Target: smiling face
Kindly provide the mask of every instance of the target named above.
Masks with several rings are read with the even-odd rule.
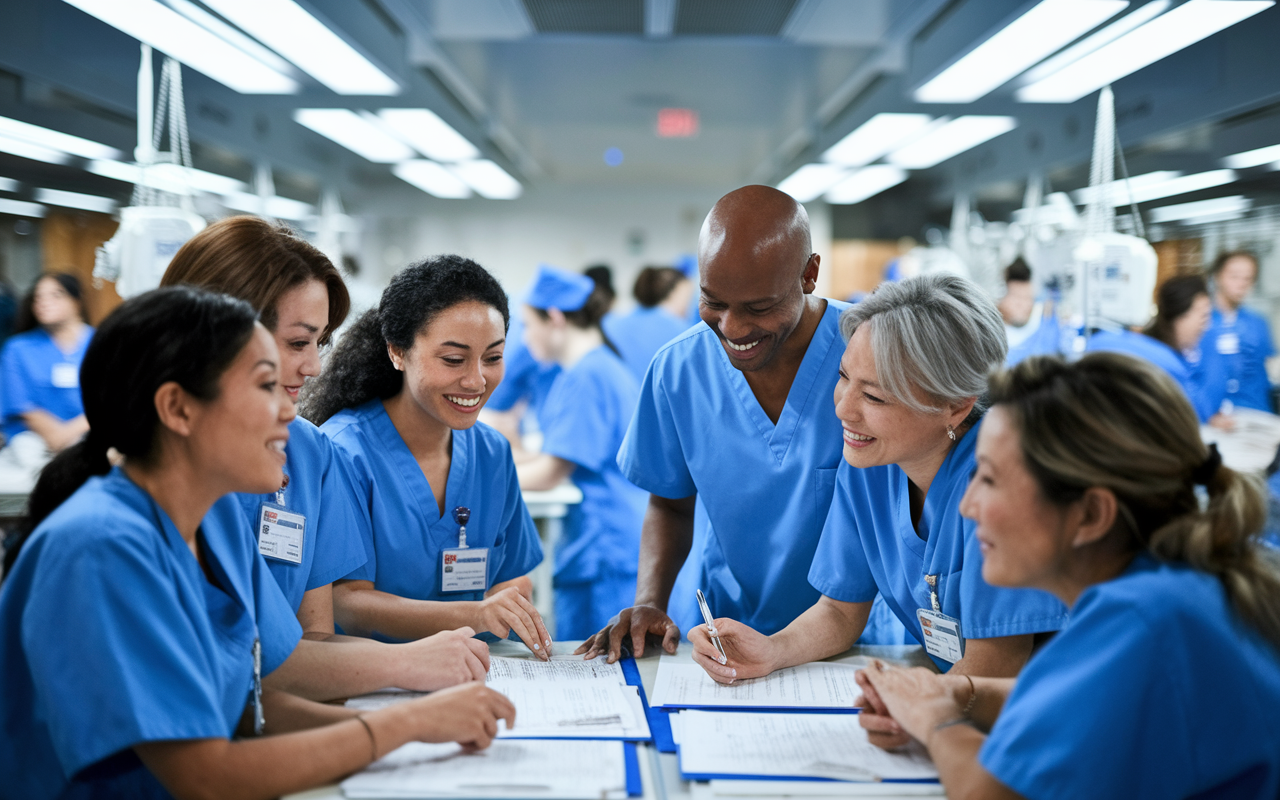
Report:
[[[216,398],[201,405],[193,423],[189,440],[197,462],[208,467],[210,484],[229,487],[225,491],[259,494],[274,491],[282,484],[289,424],[295,417],[293,404],[279,386],[278,353],[273,337],[261,324],[257,324],[254,334],[219,380],[219,392]]]
[[[1072,546],[1064,511],[1046,500],[1039,485],[1027,468],[1021,446],[1021,435],[1010,413],[1001,406],[994,406],[986,415],[976,446],[977,468],[959,507],[961,514],[977,523],[976,533],[984,558],[982,576],[990,585],[1008,587],[1030,587],[1046,589],[1054,587],[1071,554]]]
[[[1173,333],[1177,349],[1182,350],[1192,350],[1198,345],[1210,323],[1212,306],[1211,302],[1207,294],[1198,294],[1187,311],[1173,321]]]
[[[490,305],[477,301],[464,301],[441,311],[416,337],[409,351],[400,352],[393,346],[387,347],[394,366],[404,372],[404,391],[409,394],[418,410],[429,418],[455,431],[470,428],[492,392],[501,381],[504,373],[503,355],[505,336],[502,314]]]
[[[329,297],[326,285],[320,280],[310,280],[291,289],[282,295],[276,305],[277,326],[273,334],[280,354],[280,379],[284,389],[294,401],[307,378],[318,376],[321,368],[319,341],[329,322]]]
[[[879,383],[871,341],[871,324],[865,323],[856,330],[848,343],[840,364],[840,375],[834,392],[835,408],[843,429],[845,459],[850,465],[861,468],[889,464],[906,464],[927,459],[948,446],[947,425],[954,424],[952,415],[918,411],[891,397]]]

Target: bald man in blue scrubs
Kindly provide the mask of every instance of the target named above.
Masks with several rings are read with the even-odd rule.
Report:
[[[697,623],[667,616],[672,588],[694,540],[695,518],[703,547],[699,581],[714,615],[733,617],[769,633],[780,630],[819,599],[806,577],[830,506],[843,440],[832,399],[844,345],[838,330],[838,315],[847,305],[813,296],[821,258],[812,249],[807,213],[792,197],[767,186],[747,186],[722,197],[708,215],[699,236],[702,322],[658,351],[648,370],[638,406],[617,460],[625,477],[650,493],[640,549],[636,601],[578,649],[590,658],[607,653],[610,662],[620,657],[628,640],[636,657],[645,654],[647,636],[674,654],[683,626]]]

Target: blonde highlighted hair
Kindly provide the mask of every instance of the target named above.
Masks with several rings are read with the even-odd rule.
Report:
[[[1280,555],[1259,540],[1266,513],[1265,495],[1259,479],[1230,470],[1201,440],[1197,415],[1179,387],[1165,372],[1126,354],[1090,353],[1071,365],[1057,357],[1035,357],[991,378],[991,402],[1008,411],[1020,431],[1022,455],[1047,500],[1061,506],[1079,499],[1089,487],[1109,488],[1118,500],[1119,514],[1111,535],[1124,537],[1136,549],[1145,549],[1161,560],[1184,563],[1218,577],[1239,616],[1280,646]],[[1202,508],[1194,488],[1198,482],[1207,488],[1208,504]]]

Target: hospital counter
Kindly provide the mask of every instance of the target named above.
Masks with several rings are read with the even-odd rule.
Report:
[[[686,781],[680,775],[676,754],[661,753],[651,744],[642,744],[640,748],[639,759],[644,789],[642,800],[734,800],[713,793],[708,783]],[[919,666],[935,669],[921,646],[856,646],[844,654],[825,660],[838,662],[851,660],[860,656],[881,658],[904,666]],[[869,798],[900,797],[912,790],[901,784],[842,784],[840,794],[822,794],[822,798],[843,797]],[[653,693],[659,660],[655,657],[647,657],[636,661],[647,697]],[[285,800],[342,800],[343,795],[339,787],[335,785],[288,796]],[[507,657],[534,658],[523,645],[510,641],[503,641],[490,645],[490,654]],[[686,641],[682,641],[676,656],[679,660],[692,662],[692,646]],[[571,653],[581,642],[555,642],[555,654]],[[749,800],[780,800],[788,795],[758,795],[753,793]],[[933,797],[939,797],[937,785],[932,785]]]

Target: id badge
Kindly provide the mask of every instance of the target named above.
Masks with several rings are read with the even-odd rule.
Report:
[[[261,509],[258,530],[258,549],[263,556],[296,564],[302,563],[305,526],[305,515],[292,512],[275,503],[263,502]]]
[[[488,587],[487,578],[488,548],[467,547],[444,550],[442,554],[442,565],[441,592],[474,591],[485,591]]]
[[[62,362],[52,364],[51,375],[51,382],[54,387],[59,388],[78,388],[78,374],[79,370],[76,364]]]
[[[921,626],[925,648],[929,655],[945,660],[953,664],[962,658],[964,649],[964,641],[959,620],[935,611],[921,608],[916,611]]]
[[[1223,333],[1218,336],[1216,344],[1217,352],[1222,355],[1234,355],[1240,353],[1240,338],[1238,333],[1230,332],[1232,333]]]

